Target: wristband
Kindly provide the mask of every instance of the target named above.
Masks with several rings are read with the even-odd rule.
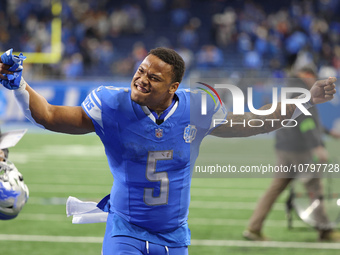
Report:
[[[33,119],[29,106],[29,94],[27,90],[26,89],[26,81],[21,77],[19,89],[13,90],[14,92],[15,97],[19,106],[27,119],[29,120],[35,125],[41,128],[45,129],[45,127],[39,124]]]

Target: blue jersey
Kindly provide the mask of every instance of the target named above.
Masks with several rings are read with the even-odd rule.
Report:
[[[158,126],[145,112],[141,106],[131,100],[129,89],[102,86],[95,90],[84,100],[82,107],[92,120],[97,134],[104,145],[110,169],[114,179],[110,195],[110,212],[115,215],[114,219],[115,223],[112,231],[112,235],[127,235],[144,240],[147,235],[149,241],[171,246],[189,245],[190,241],[190,232],[187,225],[187,221],[190,196],[191,172],[198,154],[200,142],[211,130],[212,116],[223,114],[218,118],[226,118],[226,113],[220,105],[216,107],[212,102],[208,101],[208,110],[206,115],[201,115],[201,93],[182,90],[177,91],[178,104],[171,116]]]

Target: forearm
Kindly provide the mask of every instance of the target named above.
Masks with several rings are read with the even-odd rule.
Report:
[[[35,120],[35,118],[33,118],[32,112],[42,112],[45,108],[43,104],[41,105],[41,109],[37,104],[38,102],[42,102],[44,101],[40,95],[38,94],[32,89],[28,85],[23,78],[21,78],[20,85],[18,89],[14,90],[13,91],[17,102],[25,116],[25,117],[33,123],[41,128],[45,128],[44,127],[43,125],[39,123],[39,119]],[[29,104],[31,100],[33,107]],[[44,104],[47,104],[46,100],[45,100]]]
[[[25,88],[29,95],[29,109],[34,120],[39,124],[40,124],[45,127],[50,123],[52,113],[51,111],[51,107],[50,105],[45,98],[40,95],[34,90],[26,83],[26,88]]]
[[[95,131],[91,120],[85,114],[80,106],[76,107],[64,106],[57,106],[49,104],[45,98],[40,95],[34,90],[25,82],[25,86],[19,89],[14,91],[17,100],[20,106],[26,117],[34,124],[42,128],[57,132],[75,134],[82,134],[91,132]]]

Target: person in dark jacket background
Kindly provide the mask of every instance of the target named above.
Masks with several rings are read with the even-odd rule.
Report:
[[[318,112],[316,106],[309,109],[311,115],[301,115],[296,120],[298,124],[294,127],[282,128],[276,131],[276,142],[275,146],[276,150],[277,165],[288,166],[297,166],[303,164],[309,164],[313,163],[313,159],[317,158],[317,163],[328,163],[328,154],[323,141],[323,133],[327,133],[335,138],[339,138],[339,134],[335,132],[325,131],[320,122]],[[262,233],[263,224],[277,198],[285,189],[291,181],[300,176],[296,176],[296,173],[279,173],[272,181],[269,187],[259,201],[250,219],[247,230],[243,231],[243,237],[249,240],[260,241],[268,240]],[[319,235],[318,241],[340,241],[340,233],[331,228],[322,202],[313,212],[317,220],[317,224],[316,228]],[[311,66],[305,66],[297,71],[293,77],[288,81],[288,86],[293,87],[301,87],[309,90],[317,78],[316,70]],[[321,173],[318,173],[307,176],[303,176],[304,184],[309,194],[314,194],[315,198],[322,198],[323,191],[320,176]],[[294,94],[290,97],[295,97],[300,95]]]

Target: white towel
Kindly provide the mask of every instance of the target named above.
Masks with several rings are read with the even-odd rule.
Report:
[[[95,202],[85,202],[71,196],[68,197],[66,204],[66,211],[67,217],[73,216],[72,221],[73,224],[81,224],[98,223],[102,223],[107,221],[108,213],[103,211],[97,207],[97,203]]]

